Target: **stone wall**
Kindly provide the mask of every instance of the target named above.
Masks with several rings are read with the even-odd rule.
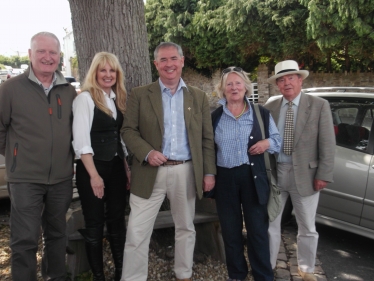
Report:
[[[215,86],[220,80],[220,71],[216,71],[212,76],[212,78],[209,78],[198,73],[191,69],[185,68],[184,68],[183,72],[182,77],[186,84],[197,87],[198,88],[207,93],[211,109],[213,109],[217,107],[217,103],[219,99],[216,92],[215,91]]]
[[[320,87],[374,87],[374,72],[336,73],[321,73],[323,72],[315,73],[311,72],[303,84],[303,88]],[[206,77],[190,69],[185,68],[182,76],[185,82],[190,85],[195,86],[206,92],[212,109],[217,107],[217,102],[219,99],[214,89],[216,84],[219,82],[221,75],[221,71],[216,71],[211,78]],[[271,85],[267,83],[267,78],[275,74],[273,71],[270,75],[267,65],[261,64],[258,68],[257,76],[258,92],[259,97],[258,99],[260,104],[264,104],[269,97],[281,94],[278,90],[277,86]]]
[[[374,87],[374,72],[366,72],[334,73],[310,72],[308,77],[303,81],[303,88],[324,87]],[[262,93],[262,90],[260,94],[268,97],[280,94],[280,93],[276,85],[269,85],[268,91],[264,86]],[[272,72],[269,76],[264,69],[268,70],[266,66],[261,66],[258,68],[263,67],[264,71],[257,74],[263,78],[258,80],[258,84],[262,84],[266,83],[265,77],[269,77],[275,74]],[[260,86],[259,88],[259,95],[260,93]]]

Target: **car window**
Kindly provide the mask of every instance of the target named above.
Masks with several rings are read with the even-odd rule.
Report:
[[[369,138],[374,117],[374,104],[365,100],[355,99],[349,99],[329,100],[332,113],[334,128],[336,139],[336,145],[343,146],[352,149],[366,152],[367,150]]]

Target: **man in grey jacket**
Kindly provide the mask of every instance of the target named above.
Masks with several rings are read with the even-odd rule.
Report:
[[[71,145],[72,135],[71,131],[72,123],[72,102],[76,95],[74,88],[69,85],[57,68],[60,61],[60,44],[58,39],[53,33],[41,32],[32,37],[29,51],[30,67],[25,73],[10,79],[0,86],[0,153],[6,157],[6,174],[11,201],[11,213],[10,224],[11,234],[10,245],[12,252],[12,275],[13,281],[37,281],[36,271],[37,267],[36,256],[40,231],[42,225],[44,247],[42,263],[42,275],[45,280],[53,280],[64,281],[66,276],[65,263],[65,255],[66,239],[65,235],[66,221],[65,216],[72,198],[73,156]]]
[[[303,80],[310,74],[307,70],[300,70],[296,61],[288,60],[277,63],[275,67],[275,75],[269,78],[268,82],[277,86],[282,95],[278,99],[268,102],[265,106],[271,113],[283,140],[282,149],[277,157],[277,165],[278,185],[280,189],[283,207],[289,195],[290,196],[298,225],[297,250],[298,272],[304,281],[318,281],[314,274],[316,253],[318,242],[318,234],[315,227],[315,220],[320,191],[333,181],[335,141],[331,111],[327,101],[318,97],[305,94],[301,92]],[[272,267],[275,267],[280,244],[281,232],[281,214],[269,225],[270,256]]]

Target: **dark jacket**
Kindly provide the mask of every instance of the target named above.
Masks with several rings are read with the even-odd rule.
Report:
[[[263,154],[257,155],[252,155],[248,154],[249,161],[253,177],[253,182],[255,185],[259,203],[263,205],[268,203],[269,193],[270,192]],[[249,137],[248,145],[248,149],[253,145],[262,139],[261,131],[254,109],[252,102],[251,104],[251,109],[253,113],[253,118],[254,124],[251,133]],[[269,127],[270,115],[269,111],[261,106],[259,106],[263,121],[264,125],[265,135],[266,138],[269,138]],[[223,107],[222,106],[215,110],[212,114],[212,122],[214,133],[222,115],[223,111]]]
[[[23,182],[47,184],[55,184],[73,178],[73,153],[71,145],[72,137],[72,102],[76,95],[76,91],[64,78],[60,72],[56,71],[57,82],[50,91],[48,97],[37,82],[33,72],[29,69],[25,73],[10,79],[0,86],[0,154],[4,155],[6,160],[6,174],[8,182]]]

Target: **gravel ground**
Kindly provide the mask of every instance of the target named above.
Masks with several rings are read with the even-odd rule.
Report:
[[[173,270],[173,266],[174,262],[173,257],[173,235],[174,229],[167,229],[154,231],[153,238],[151,244],[151,249],[149,255],[149,272],[148,281],[158,281],[175,280],[175,276]],[[194,281],[202,280],[207,281],[224,281],[228,278],[225,264],[219,261],[213,260],[211,258],[199,253],[195,253],[195,260],[193,268],[194,273],[193,278]],[[0,225],[0,280],[11,281],[10,263],[9,234],[10,236],[9,226],[5,223]],[[108,242],[104,238],[104,261],[107,280],[111,280],[113,276],[114,267]],[[41,251],[41,239],[40,241],[37,255],[38,265],[38,281],[42,281],[40,273]],[[82,277],[78,280],[90,280],[89,278],[80,276]],[[249,281],[253,279],[250,274],[248,275]]]

